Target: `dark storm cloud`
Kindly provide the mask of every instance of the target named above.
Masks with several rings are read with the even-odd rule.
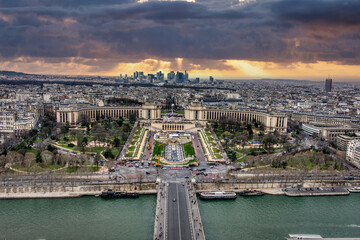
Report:
[[[58,6],[66,8],[82,7],[81,6],[85,7],[97,5],[104,5],[104,4],[108,5],[119,4],[132,3],[137,2],[134,0],[0,0],[0,7],[5,8],[29,7],[36,6],[42,6],[51,7]]]
[[[195,64],[197,59],[209,60],[232,59],[284,62],[294,62],[337,61],[349,64],[360,64],[360,1],[326,0],[310,1],[311,0],[246,1],[242,2],[230,0],[223,1],[207,0],[199,0],[195,3],[181,2],[151,1],[144,3],[133,1],[115,1],[85,0],[81,1],[61,0],[52,1],[36,0],[0,1],[0,57],[8,59],[20,57],[61,58],[77,57],[129,62],[150,58],[164,59],[179,58],[191,59]]]
[[[305,24],[307,23],[311,24],[316,23],[324,24],[349,25],[360,25],[360,1],[356,1],[352,0],[351,1],[317,0],[316,1],[310,0],[292,0],[286,2],[282,1],[270,4],[271,9],[278,17],[280,19],[284,21],[294,21]],[[289,7],[289,2],[291,3],[291,7]]]

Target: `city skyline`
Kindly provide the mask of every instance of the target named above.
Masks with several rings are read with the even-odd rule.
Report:
[[[161,71],[166,72],[187,70],[194,77],[207,78],[211,75],[216,79],[243,79],[276,78],[310,80],[323,80],[329,76],[336,81],[359,81],[359,41],[355,41],[359,35],[359,1],[297,1],[272,0],[262,1],[249,0],[245,1],[120,1],[59,1],[46,3],[35,1],[0,1],[0,22],[1,26],[0,69],[30,73],[48,74],[101,75],[117,76],[121,73],[129,75],[135,71],[140,70],[148,73]]]
[[[0,0],[0,200],[0,239],[30,239],[131,239],[176,240],[235,239],[257,240],[294,239],[360,239],[360,89],[360,0],[11,0]]]

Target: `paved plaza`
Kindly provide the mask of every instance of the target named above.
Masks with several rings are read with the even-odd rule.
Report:
[[[182,162],[185,160],[184,157],[184,149],[182,145],[180,144],[168,144],[166,145],[165,146],[165,157],[167,161],[174,162]]]

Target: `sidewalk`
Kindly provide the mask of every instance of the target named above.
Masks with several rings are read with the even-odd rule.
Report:
[[[196,240],[205,240],[205,235],[204,231],[201,217],[197,201],[196,193],[195,192],[193,186],[190,182],[186,182],[186,189],[188,193],[187,195],[188,197],[188,204],[191,206],[188,206],[190,219],[190,223],[192,228],[193,235],[193,237],[194,235]]]
[[[163,208],[160,206],[164,206],[166,208],[166,202],[165,187],[166,187],[165,183],[159,183],[158,188],[157,200],[155,217],[153,239],[156,240],[166,239],[166,229],[165,231],[166,223],[166,219],[165,217],[166,209],[161,209]]]

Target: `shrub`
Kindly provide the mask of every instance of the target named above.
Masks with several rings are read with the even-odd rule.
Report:
[[[41,151],[37,151],[35,160],[37,164],[38,163],[42,163],[43,161],[41,155]]]
[[[47,146],[47,150],[48,150],[52,152],[55,150],[56,150],[56,148],[50,144]]]
[[[103,155],[105,158],[109,158],[114,159],[115,157],[110,149],[109,149],[105,150],[105,152],[103,154]]]

